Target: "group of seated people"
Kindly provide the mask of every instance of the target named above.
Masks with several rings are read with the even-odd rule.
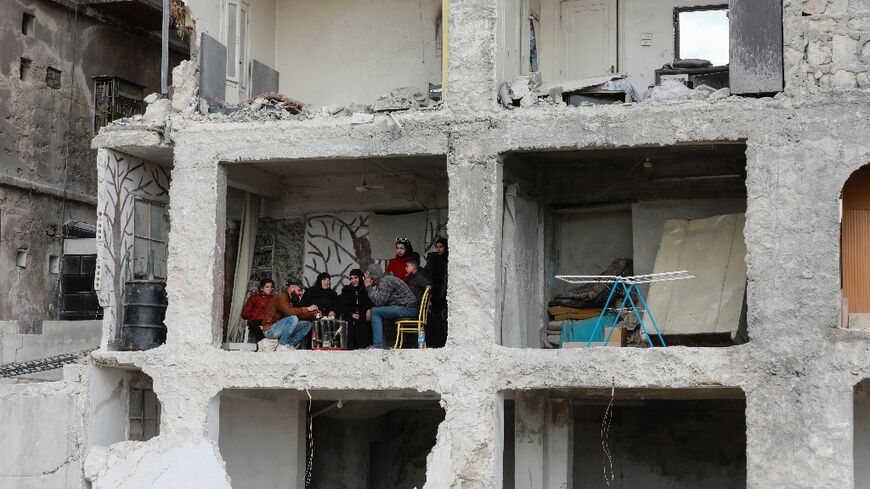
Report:
[[[309,336],[315,320],[322,318],[344,320],[347,324],[347,345],[349,349],[376,348],[387,349],[384,327],[384,322],[408,318],[416,319],[424,292],[430,286],[431,310],[425,331],[427,347],[443,347],[446,342],[446,301],[448,246],[446,238],[437,238],[434,251],[427,255],[426,266],[421,268],[420,254],[414,252],[410,241],[406,238],[396,238],[396,256],[388,261],[386,273],[379,264],[371,263],[365,270],[353,269],[339,295],[332,287],[330,274],[324,272],[319,274],[314,284],[306,289],[298,278],[289,278],[283,291],[275,292],[272,279],[263,279],[259,284],[258,290],[250,296],[240,316],[247,321],[250,335],[258,342],[265,338],[278,340],[277,350],[297,349]]]

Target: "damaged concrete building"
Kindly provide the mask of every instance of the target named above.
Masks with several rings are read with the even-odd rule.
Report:
[[[867,488],[870,484],[870,169],[870,6],[864,0],[813,0],[702,2],[695,0],[461,0],[433,1],[187,0],[180,8],[190,32],[190,59],[174,65],[168,98],[154,97],[146,115],[106,125],[93,140],[97,173],[97,293],[103,310],[101,346],[84,361],[64,366],[60,382],[0,386],[0,410],[18,418],[0,425],[0,487],[122,488],[630,488]],[[322,271],[341,282],[352,268],[387,262],[397,236],[408,236],[422,254],[440,237],[449,236],[448,335],[445,347],[339,351],[323,348],[256,353],[240,322],[240,305],[261,278],[272,277],[280,291],[291,276],[313,286]],[[154,344],[134,345],[128,340],[146,288],[152,295]],[[709,38],[714,50],[698,50],[699,38]]]

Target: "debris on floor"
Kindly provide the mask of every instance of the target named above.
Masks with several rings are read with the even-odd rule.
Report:
[[[305,104],[299,101],[286,96],[277,92],[267,92],[254,97],[250,98],[242,102],[243,105],[247,104],[252,106],[261,100],[265,101],[263,103],[282,108],[294,114],[300,113],[305,106]]]
[[[412,87],[403,87],[395,89],[390,92],[379,97],[372,106],[372,111],[377,112],[394,111],[415,109],[434,106],[437,102],[430,98],[419,89]]]
[[[667,79],[662,81],[661,85],[651,87],[643,97],[627,78],[626,75],[618,74],[574,80],[542,83],[539,72],[520,76],[509,82],[502,83],[498,90],[498,100],[503,107],[510,109],[521,107],[525,108],[541,104],[583,106],[642,103],[676,100],[707,100],[711,102],[724,99],[731,95],[729,88],[717,88],[702,84],[690,89],[682,81]]]

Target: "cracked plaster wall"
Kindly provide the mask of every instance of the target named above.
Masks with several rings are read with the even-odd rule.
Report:
[[[746,484],[748,488],[851,488],[853,481],[852,446],[853,385],[870,375],[870,333],[839,329],[839,246],[838,193],[850,172],[870,161],[870,107],[866,90],[811,85],[806,74],[815,69],[803,56],[814,26],[825,29],[825,36],[850,31],[850,21],[866,25],[869,14],[853,1],[843,15],[803,15],[805,2],[784,1],[786,92],[773,98],[670,102],[624,107],[551,108],[505,111],[495,108],[495,1],[468,0],[451,2],[449,83],[445,108],[433,113],[394,114],[403,127],[397,134],[378,116],[373,124],[354,126],[341,119],[294,122],[200,123],[176,115],[169,264],[168,343],[159,349],[139,353],[101,352],[93,355],[97,365],[135,364],[152,377],[163,408],[160,439],[140,445],[161,461],[172,460],[171,444],[193,443],[207,435],[209,402],[222,388],[253,388],[433,392],[441,397],[446,417],[439,430],[441,460],[450,457],[427,482],[427,487],[501,488],[504,391],[579,387],[660,388],[739,387],[746,395]],[[718,140],[747,140],[747,243],[749,344],[730,348],[606,349],[550,351],[496,347],[503,169],[498,156],[507,151],[674,144]],[[451,262],[449,290],[451,333],[447,349],[391,351],[359,351],[336,354],[302,351],[266,355],[219,351],[215,346],[219,314],[226,173],[218,161],[447,154]],[[136,151],[124,134],[112,134],[99,144]]]
[[[83,455],[83,411],[81,383],[76,382],[53,382],[38,384],[0,385],[0,410],[3,414],[4,422],[0,423],[0,481],[0,487],[20,489],[75,489],[81,486],[81,462]]]

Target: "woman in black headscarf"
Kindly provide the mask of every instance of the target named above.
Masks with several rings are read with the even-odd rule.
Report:
[[[337,294],[331,287],[331,282],[329,273],[323,272],[318,275],[314,284],[306,290],[303,296],[301,306],[317,305],[319,310],[325,318],[334,318],[339,309],[338,298]]]
[[[343,287],[339,300],[342,319],[347,322],[349,332],[348,339],[348,349],[361,349],[372,345],[372,332],[367,313],[372,306],[372,304],[364,285],[362,270],[355,269],[350,272],[348,284]]]
[[[435,251],[427,254],[427,259],[424,271],[432,281],[431,302],[431,309],[426,334],[428,344],[432,347],[445,347],[447,336],[447,292],[448,260],[449,252],[447,238],[439,237],[434,244]]]

